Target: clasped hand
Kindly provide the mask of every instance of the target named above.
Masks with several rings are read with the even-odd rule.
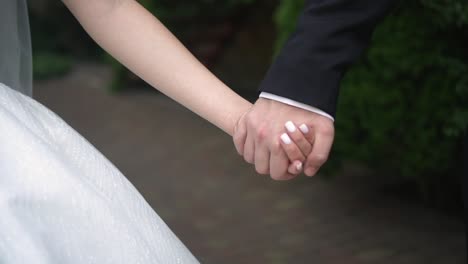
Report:
[[[315,113],[268,99],[260,98],[249,111],[240,118],[236,126],[233,137],[234,143],[239,154],[244,157],[245,161],[255,165],[256,171],[260,174],[269,174],[274,180],[288,180],[294,178],[303,171],[308,176],[314,176],[323,164],[327,161],[334,138],[334,128],[333,121],[328,118]]]

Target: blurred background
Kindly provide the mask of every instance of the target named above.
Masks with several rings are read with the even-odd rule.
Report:
[[[275,182],[259,175],[236,154],[231,139],[225,134],[144,83],[95,45],[59,0],[36,0],[30,2],[30,10],[34,55],[35,97],[58,114],[92,143],[124,173],[192,252],[204,263],[465,263],[465,246],[460,183],[462,164],[462,138],[468,127],[468,5],[465,0],[424,0],[402,1],[376,29],[371,47],[346,76],[341,91],[336,124],[336,138],[331,159],[318,177],[297,179],[289,182]],[[256,99],[258,86],[275,55],[294,28],[305,0],[191,0],[146,0],[140,2],[164,22],[203,63],[234,90],[251,101]]]

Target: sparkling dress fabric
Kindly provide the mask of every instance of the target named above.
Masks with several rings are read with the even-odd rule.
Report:
[[[89,143],[53,113],[29,97],[0,84],[0,259],[0,263],[5,264],[33,263],[38,264],[60,263],[75,264],[95,263],[104,264],[154,263],[159,264],[184,263],[198,263],[188,249],[184,246],[132,185],[112,164]]]
[[[56,115],[30,97],[32,93],[31,49],[26,0],[0,0],[0,264],[172,264],[199,263],[191,253],[179,240],[126,178],[96,149]]]

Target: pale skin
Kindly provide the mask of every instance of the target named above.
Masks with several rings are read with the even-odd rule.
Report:
[[[252,110],[252,104],[236,94],[217,78],[198,61],[162,23],[136,1],[132,0],[62,0],[93,39],[110,54],[145,81],[165,94],[194,112],[232,136],[237,132],[238,141],[242,140],[243,120],[251,118]],[[276,129],[275,141],[278,148],[282,146],[281,150],[276,149],[278,163],[281,168],[286,164],[286,170],[289,176],[298,175],[301,171],[306,158],[311,152],[315,134],[311,126],[309,134],[297,131],[288,132],[292,143],[280,143],[280,135],[286,132],[284,125],[288,120],[283,120],[283,125],[281,129]],[[298,126],[308,123],[297,123]],[[295,120],[299,122],[308,120]],[[251,139],[246,135],[246,140]],[[269,164],[274,164],[275,160]]]
[[[304,167],[304,173],[308,176],[314,176],[319,170],[322,165],[327,161],[334,138],[334,125],[331,119],[315,113],[268,99],[260,98],[254,105],[239,121],[237,125],[234,137],[234,141],[237,150],[244,158],[248,162],[254,164],[258,173],[265,174],[269,174],[274,180],[288,180],[294,178],[297,174],[292,171],[288,161],[288,157],[292,160],[298,160],[303,161]],[[297,150],[292,150],[295,146],[287,146],[276,136],[284,131],[284,123],[290,120],[294,120],[296,124],[305,124],[310,130],[306,136],[309,141],[300,140],[297,132],[290,135],[298,147],[302,152],[303,156],[307,157],[306,162]],[[283,149],[287,150],[285,154]]]

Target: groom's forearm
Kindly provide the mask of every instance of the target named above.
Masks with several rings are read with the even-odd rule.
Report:
[[[335,116],[339,87],[342,77],[350,64],[354,62],[368,45],[373,30],[378,22],[386,13],[395,1],[391,0],[368,1],[364,0],[307,0],[304,12],[299,19],[297,29],[287,42],[274,63],[269,70],[260,87],[260,91],[279,96],[320,109],[330,115]]]
[[[232,91],[205,68],[176,38],[166,27],[136,1],[132,0],[63,0],[93,39],[108,52],[135,73],[154,87],[222,129],[232,135],[235,124],[240,117],[251,105]]]

